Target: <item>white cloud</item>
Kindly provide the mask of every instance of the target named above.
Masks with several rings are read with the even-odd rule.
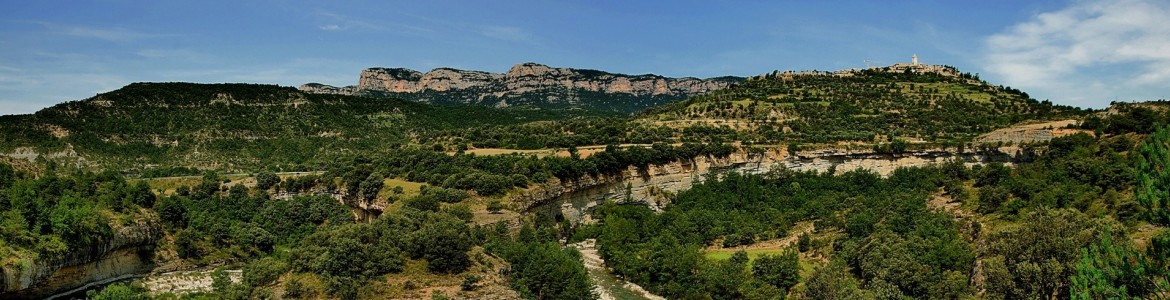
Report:
[[[1027,21],[986,39],[985,69],[1000,78],[1007,84],[1029,92],[1036,98],[1050,98],[1053,102],[1100,107],[1113,100],[1144,100],[1167,97],[1170,84],[1170,22],[1163,21],[1170,13],[1170,2],[1134,0],[1099,2],[1077,2],[1061,10],[1039,14]]]
[[[484,36],[491,38],[509,41],[531,41],[532,35],[521,28],[504,26],[484,26],[480,32]]]
[[[327,12],[317,12],[316,15],[322,23],[318,28],[325,31],[339,31],[355,29],[378,31],[383,31],[389,29],[373,20],[369,20],[357,17],[339,14]]]
[[[131,31],[119,29],[110,30],[110,29],[87,28],[83,27],[73,27],[68,29],[63,33],[74,36],[99,39],[111,41],[127,41],[150,37],[149,35],[139,33]]]
[[[326,31],[337,31],[360,30],[379,32],[387,32],[405,35],[415,35],[430,34],[432,30],[424,27],[416,26],[409,24],[390,22],[385,20],[365,18],[328,12],[320,11],[314,14],[318,19],[318,29]]]
[[[152,48],[148,49],[143,49],[136,52],[134,54],[143,58],[157,60],[164,60],[174,62],[178,61],[194,63],[214,63],[218,61],[213,55],[203,53],[189,49],[161,49]]]
[[[122,28],[109,28],[89,27],[38,21],[36,22],[31,22],[45,27],[51,33],[75,37],[102,40],[113,42],[127,42],[144,39],[155,38],[173,37],[175,35],[148,33]]]

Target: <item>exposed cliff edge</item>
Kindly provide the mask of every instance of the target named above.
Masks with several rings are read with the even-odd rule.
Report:
[[[35,299],[42,298],[97,282],[119,277],[148,272],[154,267],[151,258],[156,241],[163,235],[163,228],[154,216],[136,220],[126,224],[111,224],[113,233],[110,240],[88,249],[73,252],[60,259],[39,259],[26,262],[20,265],[5,265],[0,268],[0,299]]]
[[[438,68],[425,73],[403,68],[370,68],[362,71],[357,86],[337,87],[315,83],[304,84],[298,88],[303,91],[315,93],[357,95],[388,95],[428,103],[489,105],[499,107],[522,105],[546,108],[559,108],[580,107],[628,113],[666,102],[725,88],[745,80],[739,77],[722,77],[703,79],[690,77],[672,78],[655,75],[626,75],[594,70],[563,68],[556,68],[534,63],[515,64],[507,73],[495,73],[444,68]]]
[[[699,157],[691,160],[651,166],[643,170],[632,167],[619,174],[583,177],[575,181],[549,183],[530,188],[510,198],[514,210],[541,214],[555,218],[563,218],[575,222],[590,222],[589,211],[606,199],[644,203],[656,211],[668,204],[668,195],[686,190],[705,179],[710,172],[723,170],[754,174],[762,174],[777,168],[799,171],[835,172],[840,173],[861,169],[870,170],[882,176],[888,176],[900,167],[918,167],[958,160],[968,165],[996,162],[1011,163],[1028,159],[1031,155],[1019,153],[1021,149],[1014,147],[1005,147],[996,149],[969,150],[961,152],[950,149],[930,149],[913,151],[897,155],[879,154],[869,150],[855,151],[840,149],[829,149],[814,151],[804,151],[791,155],[781,151],[768,151],[756,154],[739,151],[725,158]]]

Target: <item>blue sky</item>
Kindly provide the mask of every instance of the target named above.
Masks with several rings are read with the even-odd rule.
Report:
[[[707,77],[728,75],[749,76],[777,70],[833,70],[865,66],[866,59],[882,65],[905,61],[914,53],[925,63],[952,65],[995,83],[1017,87],[1040,99],[1079,106],[1102,107],[1114,100],[1170,99],[1170,21],[1170,3],[1159,1],[794,1],[428,1],[413,3],[378,1],[68,1],[10,1],[0,13],[0,114],[29,113],[60,102],[82,99],[138,81],[240,82],[267,83],[294,86],[312,81],[341,86],[355,84],[360,70],[369,66],[404,67],[425,71],[441,66],[503,73],[516,63],[536,62],[553,66],[596,69],[620,73]]]

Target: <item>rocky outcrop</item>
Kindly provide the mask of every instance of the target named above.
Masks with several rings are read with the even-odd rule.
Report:
[[[975,138],[974,142],[978,144],[1002,144],[1013,145],[1041,142],[1045,142],[1055,138],[1080,133],[1084,133],[1092,135],[1093,131],[1074,128],[1080,122],[1076,120],[1071,119],[1066,120],[1032,123],[1015,125],[1010,127],[998,129]]]
[[[316,83],[310,83],[299,86],[299,90],[312,93],[323,94],[337,94],[350,95],[356,93],[356,88],[353,86],[341,87],[337,87]]]
[[[729,171],[751,174],[763,174],[779,168],[798,171],[834,172],[838,174],[859,169],[870,170],[882,176],[888,176],[900,167],[917,167],[957,160],[969,165],[996,162],[1013,163],[1018,155],[1005,148],[1001,149],[986,149],[957,152],[953,150],[933,149],[913,151],[899,155],[879,154],[869,150],[829,149],[799,152],[794,155],[775,151],[753,154],[741,151],[724,158],[700,157],[691,160],[651,166],[643,170],[632,167],[619,174],[583,177],[575,181],[551,183],[530,188],[511,197],[511,203],[516,211],[531,212],[557,218],[562,218],[577,222],[591,222],[588,213],[605,199],[642,203],[657,211],[667,204],[668,195],[683,191],[703,180],[714,171]]]
[[[182,271],[177,271],[155,274],[142,278],[143,285],[150,295],[157,296],[161,294],[170,294],[181,295],[200,292],[210,292],[213,288],[213,268],[203,268],[198,270]],[[231,283],[239,283],[242,279],[243,270],[225,270]]]
[[[707,79],[688,78],[671,78],[654,75],[625,75],[593,70],[558,68],[532,63],[514,65],[507,73],[496,73],[440,68],[424,73],[404,68],[370,68],[362,71],[357,86],[337,87],[314,83],[302,85],[299,90],[316,93],[356,95],[369,94],[388,94],[422,102],[442,103],[477,104],[500,106],[522,105],[546,106],[550,105],[589,106],[595,102],[621,101],[642,108],[670,100],[679,99],[728,87],[744,79],[736,77],[723,77]],[[615,106],[612,102],[605,106]]]
[[[5,265],[0,268],[0,299],[33,299],[42,298],[94,283],[106,282],[113,278],[123,278],[127,276],[151,271],[153,265],[151,258],[156,240],[162,236],[163,230],[156,217],[142,218],[128,224],[113,224],[113,233],[110,240],[88,249],[73,252],[60,259],[36,259],[17,265]]]

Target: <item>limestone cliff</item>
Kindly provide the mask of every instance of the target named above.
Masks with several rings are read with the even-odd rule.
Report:
[[[1021,159],[1028,159],[1027,155],[1016,154],[1016,148],[1005,147],[998,149],[983,149],[958,152],[953,150],[937,149],[920,150],[898,155],[879,154],[869,150],[828,149],[812,151],[801,151],[793,155],[780,151],[769,151],[754,154],[741,151],[724,158],[700,157],[691,160],[651,166],[643,170],[631,167],[622,173],[595,177],[586,176],[575,181],[547,183],[533,187],[512,196],[510,201],[516,211],[537,213],[556,218],[563,218],[576,222],[590,222],[589,212],[603,200],[630,201],[645,204],[657,211],[668,203],[667,195],[683,191],[703,180],[713,171],[731,171],[743,173],[760,174],[779,168],[797,171],[835,172],[839,173],[862,169],[871,171],[886,177],[901,167],[917,167],[957,160],[969,165],[991,162],[1011,163]]]
[[[723,77],[703,79],[689,77],[681,78],[672,78],[655,75],[625,75],[593,70],[558,68],[532,63],[517,64],[505,73],[496,73],[440,68],[424,73],[404,68],[370,68],[362,71],[357,86],[337,87],[314,83],[302,85],[300,90],[315,93],[358,95],[389,95],[429,103],[449,103],[490,105],[500,107],[518,105],[528,105],[538,107],[582,107],[624,112],[631,112],[662,103],[728,87],[744,79],[736,77]]]
[[[151,254],[156,241],[163,235],[163,229],[156,217],[147,217],[125,224],[113,224],[113,234],[110,240],[88,249],[73,252],[59,259],[36,259],[17,265],[8,265],[0,266],[0,299],[36,299],[46,297],[90,284],[104,282],[150,271],[152,267]]]

